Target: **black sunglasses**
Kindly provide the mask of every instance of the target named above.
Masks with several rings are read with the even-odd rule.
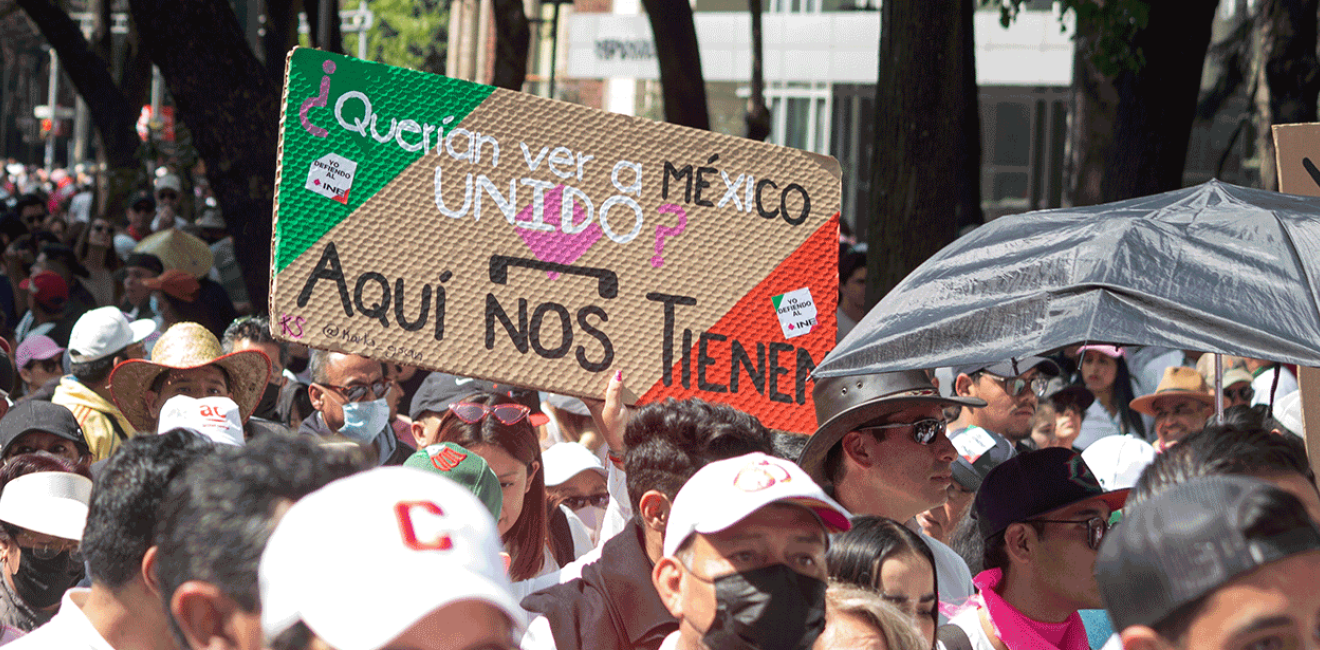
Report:
[[[1100,517],[1095,517],[1085,520],[1051,520],[1037,519],[1029,521],[1041,523],[1076,524],[1085,524],[1087,528],[1087,541],[1088,547],[1092,550],[1098,550],[1102,541],[1110,526],[1108,520]]]
[[[1043,376],[1037,376],[1029,380],[1024,379],[1020,377],[1008,378],[999,377],[994,375],[988,375],[994,380],[999,383],[1009,396],[1016,397],[1029,387],[1035,395],[1040,396],[1046,390],[1048,383],[1048,379]]]
[[[1255,393],[1254,389],[1248,386],[1238,389],[1223,389],[1223,394],[1225,398],[1245,401],[1249,401],[1253,398]]]
[[[909,423],[899,423],[859,427],[859,431],[883,429],[911,428],[914,441],[923,445],[930,445],[943,433],[947,430],[947,422],[932,418],[928,418]]]
[[[321,384],[321,385],[335,390],[343,394],[348,401],[352,402],[356,402],[360,400],[370,392],[373,399],[379,399],[385,396],[389,388],[389,384],[382,380],[369,385],[340,386],[328,384]]]
[[[562,503],[575,511],[579,510],[590,505],[605,509],[609,500],[609,494],[602,494],[600,495],[583,496],[569,497],[565,498]]]

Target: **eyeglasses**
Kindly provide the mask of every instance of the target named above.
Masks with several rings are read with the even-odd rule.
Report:
[[[911,428],[914,441],[923,445],[930,445],[943,433],[947,430],[947,422],[932,418],[928,418],[911,423],[900,423],[859,427],[859,431],[883,429]]]
[[[499,404],[492,406],[484,404],[465,402],[460,402],[449,405],[449,410],[461,420],[469,424],[476,424],[489,415],[493,416],[496,420],[505,425],[513,425],[527,418],[530,412],[529,407],[519,404]]]
[[[1030,387],[1033,394],[1040,396],[1046,390],[1048,383],[1048,379],[1043,376],[1036,376],[1029,380],[1020,377],[1008,378],[999,377],[994,375],[987,375],[999,384],[1009,396],[1016,397],[1023,393],[1026,388]]]
[[[1087,539],[1088,547],[1092,550],[1098,550],[1103,539],[1110,527],[1108,520],[1100,517],[1095,517],[1085,520],[1050,520],[1038,519],[1029,521],[1041,523],[1076,524],[1085,524],[1087,528]]]
[[[22,548],[31,549],[34,556],[41,559],[51,559],[66,551],[76,555],[79,551],[79,541],[63,539],[39,539],[26,531],[20,531],[15,537],[15,542]]]
[[[562,505],[567,505],[570,509],[576,511],[588,506],[595,506],[600,508],[604,508],[608,505],[609,498],[609,494],[601,494],[597,495],[568,497],[562,501]]]
[[[163,191],[157,193],[158,199],[169,200],[173,200],[178,198],[180,196],[176,193],[171,191]]]
[[[373,400],[381,398],[385,396],[389,388],[389,384],[382,380],[369,385],[365,384],[346,386],[341,386],[326,384],[321,385],[335,390],[342,393],[349,402],[356,402],[361,400],[370,392]]]
[[[1254,397],[1255,392],[1253,388],[1249,386],[1238,389],[1223,389],[1223,394],[1225,398],[1234,400],[1249,401]]]

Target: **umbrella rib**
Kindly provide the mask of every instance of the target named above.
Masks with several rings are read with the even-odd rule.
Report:
[[[1298,267],[1303,282],[1311,299],[1310,303],[1314,312],[1313,316],[1320,322],[1320,306],[1317,306],[1317,296],[1307,268],[1298,252],[1298,248],[1290,231],[1280,216],[1276,212],[1270,211],[1278,224],[1289,244],[1289,251]]]

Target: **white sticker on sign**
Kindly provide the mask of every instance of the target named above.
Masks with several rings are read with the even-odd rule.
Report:
[[[789,339],[810,333],[817,323],[817,310],[808,288],[804,288],[772,297],[772,301],[785,338]]]
[[[312,162],[305,187],[309,190],[343,204],[347,203],[348,195],[352,185],[357,163],[335,153],[329,153]]]

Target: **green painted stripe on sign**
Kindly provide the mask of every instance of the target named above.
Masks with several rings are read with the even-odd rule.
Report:
[[[397,176],[439,143],[438,133],[447,133],[456,127],[494,91],[494,87],[300,47],[294,51],[289,67],[283,121],[277,224],[274,239],[276,273],[284,269]],[[306,188],[314,164],[331,153],[355,165],[348,194],[341,202]],[[306,103],[306,124],[301,111]],[[322,86],[328,79],[328,87],[323,95]]]
[[[780,294],[772,297],[772,302],[774,307],[777,311],[783,298],[784,294]]]

